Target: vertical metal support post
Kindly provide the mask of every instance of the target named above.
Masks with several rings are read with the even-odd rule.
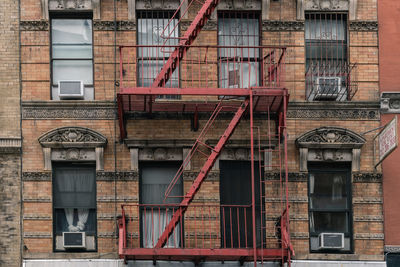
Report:
[[[251,158],[251,174],[252,196],[252,230],[253,240],[254,262],[254,267],[258,266],[257,265],[257,257],[256,236],[256,229],[255,202],[255,190],[254,163],[254,145],[253,124],[253,92],[251,88],[250,90],[250,105],[249,109],[250,115],[250,126]]]
[[[283,135],[284,141],[285,163],[285,184],[286,212],[286,223],[288,239],[287,241],[288,243],[288,266],[290,267],[291,254],[290,235],[289,216],[288,187],[288,161],[287,140],[287,112],[288,98],[287,91],[283,99]]]

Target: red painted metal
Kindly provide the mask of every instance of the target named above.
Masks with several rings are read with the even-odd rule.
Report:
[[[183,58],[196,38],[218,4],[219,0],[206,0],[193,21],[184,35],[179,45],[171,55],[168,60],[164,65],[162,69],[155,79],[153,83],[152,87],[164,87],[166,83],[176,68],[178,67],[179,63]]]
[[[249,104],[249,99],[246,99],[239,108],[215,147],[201,169],[197,177],[194,181],[190,189],[184,198],[180,205],[183,208],[174,213],[172,219],[165,229],[156,246],[158,249],[164,246],[169,237],[172,233],[176,225],[187,209],[188,205],[192,202],[193,198],[200,188],[201,185],[206,177],[213,166],[222,149],[223,149],[227,141],[233,133],[241,118],[243,114],[246,110]]]
[[[245,47],[223,46],[192,46],[194,41],[219,1],[215,0],[206,0],[194,20],[177,46],[136,46],[128,46],[120,47],[120,90],[117,96],[119,125],[121,130],[121,140],[127,137],[123,116],[128,112],[192,112],[196,114],[200,112],[213,112],[165,194],[166,197],[177,197],[169,195],[173,186],[183,173],[184,168],[190,161],[196,151],[203,154],[207,159],[189,190],[180,204],[166,208],[172,211],[173,215],[163,230],[160,223],[153,223],[161,215],[163,204],[147,207],[139,205],[122,205],[122,217],[119,221],[119,257],[136,259],[217,260],[230,260],[253,261],[256,267],[257,261],[272,260],[281,260],[286,263],[294,253],[290,242],[289,221],[286,111],[288,102],[288,91],[283,86],[285,48],[259,46]],[[238,211],[244,207],[226,207],[227,211],[219,206],[206,208],[199,208],[191,203],[213,165],[243,116],[250,116],[252,200],[251,207],[251,222],[247,221],[246,208],[243,209],[245,230],[250,222],[252,226],[252,247],[248,247],[247,239],[250,232],[245,231],[245,248],[240,247],[227,247],[227,242],[232,246],[234,237],[240,240],[241,223]],[[255,207],[254,136],[254,113],[266,112],[268,117],[268,134],[262,137],[258,127],[258,147],[259,161],[266,145],[270,153],[277,155],[277,161],[266,165],[259,164],[260,176],[265,167],[280,171],[280,180],[281,218],[280,223],[281,233],[280,248],[266,249],[265,228],[265,218],[261,216],[260,230],[261,248],[257,248],[256,213]],[[151,87],[138,87],[138,79],[154,79],[152,75],[139,77],[128,70],[136,70],[144,54],[148,55],[160,49],[163,67],[154,80]],[[206,143],[205,136],[221,112],[236,112],[234,116],[214,148]],[[157,95],[227,96],[246,97],[246,101],[232,101],[222,105],[222,101],[157,101]],[[222,229],[224,240],[213,238],[210,232],[206,237],[207,219],[216,208],[220,210],[223,225]],[[222,63],[228,65],[233,62],[241,67],[228,75],[233,82],[237,88],[219,88],[224,82],[218,76],[210,77],[212,73],[203,69],[218,71]],[[183,240],[188,234],[183,229],[183,215],[194,210],[195,217],[194,226],[194,244]],[[173,244],[181,248],[163,248],[179,223],[180,227],[180,240],[174,234]],[[226,59],[211,58],[224,49],[234,49],[234,56]],[[152,245],[146,239],[143,244],[153,248],[140,248],[142,231],[152,231]],[[249,70],[254,61],[259,65],[260,73],[243,73],[243,67],[247,64]],[[269,123],[272,113],[277,115],[277,134],[272,134]],[[180,76],[179,88],[172,88],[172,74],[178,68]],[[151,216],[142,222],[144,229],[140,229],[142,218],[140,214],[143,208],[151,212]],[[264,204],[266,196],[262,194],[265,183],[260,177],[260,201]],[[244,56],[245,49],[259,52],[257,57]],[[125,214],[128,206],[135,207],[136,214]],[[257,78],[259,87],[250,84],[252,74]],[[237,237],[234,233],[234,220],[237,224]],[[137,234],[132,233],[135,222],[137,226]],[[249,82],[245,84],[242,78],[247,76]],[[208,152],[201,151],[198,147],[205,147]],[[167,25],[162,34],[165,39],[172,38],[164,35]],[[162,232],[161,236],[155,236],[155,231]],[[267,137],[267,145],[261,139]],[[261,204],[260,213],[265,213]],[[273,150],[273,142],[278,148]],[[129,55],[135,56],[124,56],[125,51]],[[171,86],[166,86],[170,80]],[[188,71],[181,71],[186,67]],[[197,0],[192,0],[189,5]]]

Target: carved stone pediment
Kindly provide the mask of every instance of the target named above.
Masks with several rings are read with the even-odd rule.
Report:
[[[46,20],[49,18],[49,11],[62,11],[66,12],[73,11],[93,11],[93,18],[96,20],[100,19],[100,0],[41,0],[42,18]]]
[[[136,0],[136,9],[141,10],[151,9],[152,10],[156,9],[161,10],[175,10],[179,7],[180,3],[180,1],[178,0]]]
[[[352,171],[360,171],[360,162],[361,148],[366,141],[362,136],[348,129],[336,127],[322,127],[310,131],[302,135],[296,139],[296,145],[299,149],[300,155],[300,171],[307,171],[307,163],[310,161],[337,162],[352,162]]]
[[[305,0],[304,2],[304,6],[305,10],[316,10],[329,11],[338,10],[345,11],[349,9],[349,0]]]
[[[92,8],[92,0],[49,0],[49,10],[63,10],[67,9],[82,10],[91,10]]]
[[[42,135],[38,140],[43,149],[44,159],[44,170],[51,170],[52,166],[52,161],[96,161],[96,170],[103,170],[104,166],[103,161],[104,148],[107,143],[106,137],[99,133],[87,128],[81,127],[62,127],[50,131]]]
[[[363,137],[356,133],[347,129],[336,127],[321,127],[308,132],[304,134],[296,139],[296,144],[298,147],[317,148],[327,148],[331,147],[342,148],[360,148],[366,141]]]
[[[260,0],[222,0],[218,5],[218,9],[221,10],[261,10],[262,5],[262,1]]]
[[[50,131],[44,134],[38,139],[40,144],[44,147],[61,148],[71,147],[78,148],[85,148],[104,147],[107,143],[107,139],[101,134],[87,128],[79,127],[62,127]]]
[[[356,20],[357,2],[359,0],[297,0],[297,19],[302,20],[304,19],[304,12],[307,11],[348,11],[350,20]]]

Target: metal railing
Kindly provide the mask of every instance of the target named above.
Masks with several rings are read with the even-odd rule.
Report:
[[[190,46],[190,50],[187,51],[185,57],[177,62],[177,66],[174,72],[169,79],[165,86],[171,88],[237,88],[266,87],[279,88],[283,86],[284,77],[285,55],[286,48],[282,47],[252,46]],[[119,69],[120,81],[120,93],[124,93],[125,89],[139,87],[150,87],[161,69],[168,59],[171,54],[169,50],[180,49],[184,50],[184,46],[179,46],[138,45],[134,46],[120,46],[120,65]]]
[[[309,66],[305,75],[306,87],[306,101],[350,101],[358,90],[357,75],[357,65],[355,64],[342,63],[338,64],[320,64],[317,62]]]

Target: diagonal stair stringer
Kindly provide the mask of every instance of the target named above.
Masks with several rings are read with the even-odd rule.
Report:
[[[199,190],[203,182],[207,176],[225,145],[226,143],[232,135],[236,127],[239,123],[249,104],[249,98],[247,98],[240,106],[226,129],[208,158],[204,164],[189,190],[184,197],[181,203],[179,208],[175,211],[171,220],[166,227],[164,231],[160,237],[155,247],[156,248],[162,248],[166,243],[176,226],[180,221],[194,197]]]

